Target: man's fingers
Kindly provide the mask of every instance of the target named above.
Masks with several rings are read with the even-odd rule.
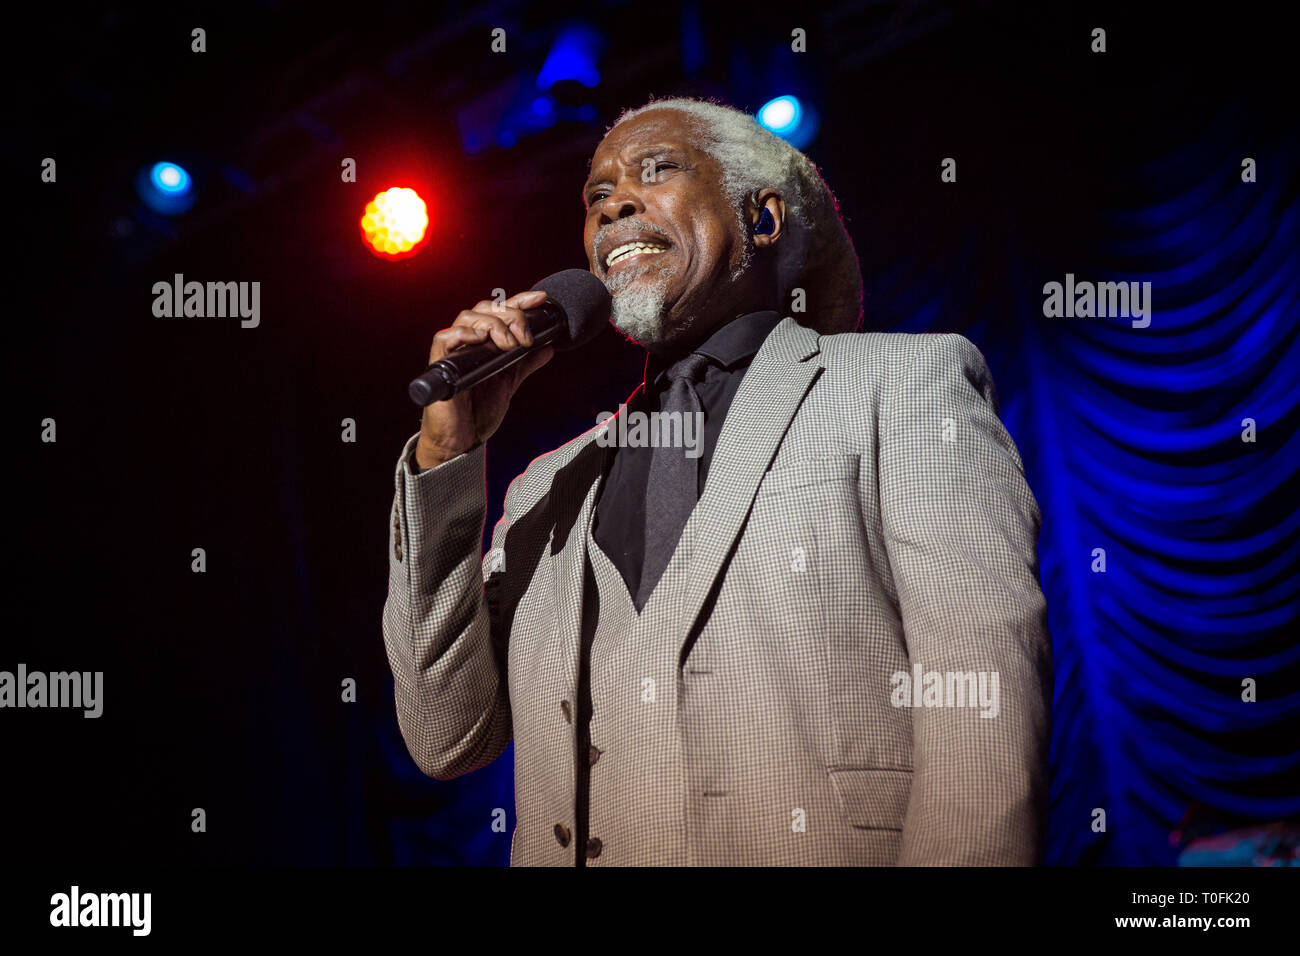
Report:
[[[539,290],[532,290],[519,293],[506,300],[503,304],[508,308],[523,309],[536,308],[546,299],[546,292]]]
[[[519,293],[506,300],[504,305],[509,315],[508,321],[515,333],[516,338],[526,345],[533,345],[533,336],[528,326],[524,311],[541,305],[546,300],[546,293],[538,290]]]
[[[501,311],[499,315],[516,340],[522,345],[528,346],[533,344],[533,337],[528,325],[526,317],[520,309],[509,308]]]
[[[486,327],[491,340],[500,348],[505,351],[515,348],[519,343],[512,333],[506,322],[494,316],[489,316],[482,322],[478,323],[479,327]]]
[[[533,336],[523,312],[519,309],[502,307],[486,313],[476,312],[470,314],[470,324],[485,327],[490,330],[497,329],[509,333],[508,345],[502,343],[498,336],[494,335],[493,339],[502,348],[513,348],[515,343],[527,346],[533,344]]]
[[[431,346],[429,364],[439,360],[452,350],[467,345],[476,344],[485,340],[487,336],[487,330],[461,324],[457,324],[436,333]]]
[[[530,292],[518,294],[500,305],[484,299],[475,309],[460,312],[450,327],[435,334],[429,362],[435,361],[456,348],[489,340],[506,352],[520,346],[532,346],[534,339],[523,310],[542,304],[546,297],[545,292]]]
[[[486,337],[503,350],[509,350],[518,346],[519,342],[512,332],[508,322],[512,317],[510,312],[506,311],[499,314],[469,311],[461,313],[457,319],[457,324],[484,331]]]

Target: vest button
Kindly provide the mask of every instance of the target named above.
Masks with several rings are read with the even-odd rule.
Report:
[[[568,847],[570,840],[570,832],[568,827],[561,823],[557,823],[554,827],[554,833],[557,840],[561,847]]]
[[[586,840],[586,857],[589,859],[594,859],[600,855],[602,848],[602,841],[598,838],[593,837]]]
[[[593,745],[589,747],[589,766],[593,766],[598,760],[602,752],[600,749]]]
[[[561,703],[561,709],[566,722],[572,723],[571,707],[567,700],[563,700]]]

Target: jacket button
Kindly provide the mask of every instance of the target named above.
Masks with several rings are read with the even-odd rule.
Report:
[[[402,560],[402,551],[401,547],[400,542],[395,540],[394,550],[396,561],[401,562]]]
[[[586,841],[586,858],[593,859],[599,856],[602,848],[602,843],[600,839],[592,837]]]
[[[566,700],[561,702],[561,709],[566,722],[572,723],[571,707],[568,701]]]
[[[554,827],[554,833],[557,840],[561,847],[567,847],[570,842],[570,831],[563,823],[557,823]]]
[[[589,747],[589,766],[594,765],[598,760],[602,752],[600,749],[593,745]]]

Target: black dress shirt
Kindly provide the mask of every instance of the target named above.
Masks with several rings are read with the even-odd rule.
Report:
[[[630,446],[610,449],[606,475],[596,509],[593,538],[620,573],[631,595],[638,593],[645,551],[645,495],[653,447]],[[697,498],[702,492],[724,420],[746,370],[767,336],[782,319],[776,311],[761,311],[745,315],[726,323],[693,351],[710,359],[702,380],[694,385],[704,413],[702,452],[699,460]],[[627,411],[661,411],[668,392],[667,361],[648,354],[642,389],[637,390]]]

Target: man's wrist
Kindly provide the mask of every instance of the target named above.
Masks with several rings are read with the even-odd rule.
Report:
[[[472,449],[450,452],[427,445],[422,438],[417,441],[411,459],[413,466],[413,471],[424,471],[434,468],[463,454]]]

